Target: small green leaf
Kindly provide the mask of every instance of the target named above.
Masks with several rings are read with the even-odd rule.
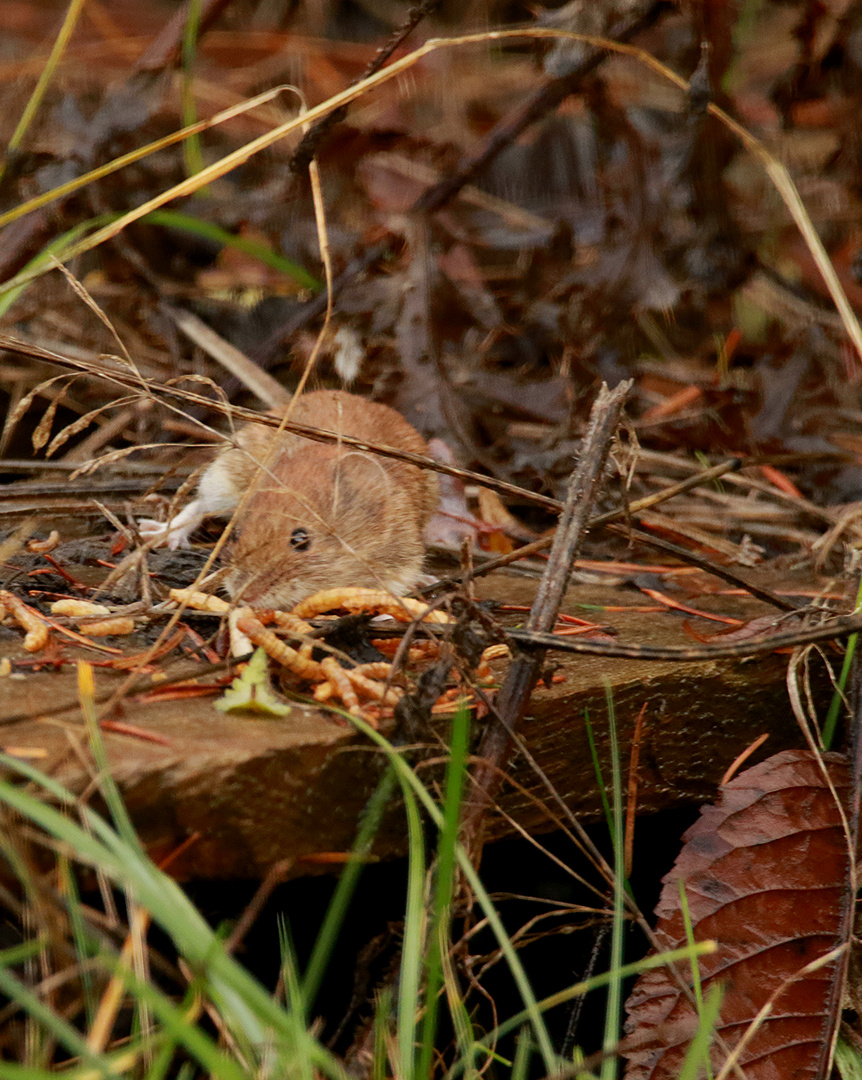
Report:
[[[277,700],[270,686],[267,667],[267,656],[263,648],[258,648],[250,659],[241,675],[235,679],[222,698],[215,703],[216,708],[224,713],[243,712],[253,712],[270,716],[287,716],[290,711],[290,706]]]

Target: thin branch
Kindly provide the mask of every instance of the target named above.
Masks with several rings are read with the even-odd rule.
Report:
[[[613,436],[618,426],[623,404],[633,382],[627,380],[610,391],[603,385],[593,406],[578,465],[570,481],[565,504],[555,535],[548,564],[526,623],[527,632],[536,637],[554,637],[546,632],[554,625],[587,524],[590,508],[599,489]],[[501,773],[512,751],[518,721],[528,702],[544,661],[544,653],[540,650],[516,658],[511,664],[496,702],[497,721],[487,729],[479,750],[480,762],[474,777],[474,796],[468,805],[464,825],[465,844],[475,863],[481,858],[483,825],[487,811],[493,804],[500,785]]]
[[[545,650],[637,660],[689,662],[750,657],[782,649],[798,647],[821,641],[837,640],[862,630],[862,615],[857,614],[838,617],[820,626],[741,641],[698,646],[653,646],[600,641],[558,636],[551,633],[512,629],[505,631],[506,636],[523,648]]]

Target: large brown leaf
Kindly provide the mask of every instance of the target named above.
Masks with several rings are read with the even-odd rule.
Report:
[[[698,821],[684,834],[685,845],[667,877],[657,908],[657,938],[663,949],[686,943],[677,882],[684,881],[696,941],[715,939],[719,950],[699,962],[704,994],[716,981],[724,982],[725,992],[718,1028],[725,1046],[738,1044],[763,1005],[781,988],[772,1010],[743,1049],[739,1064],[751,1080],[800,1080],[822,1074],[839,999],[834,984],[844,970],[840,961],[832,961],[811,973],[800,975],[801,970],[842,942],[848,917],[848,845],[839,809],[814,756],[809,751],[785,751],[748,770],[721,788],[718,804],[704,808]],[[676,1076],[697,1023],[695,1008],[670,971],[659,968],[640,977],[627,1003],[629,1037],[650,1042],[629,1054],[625,1080],[660,1080]],[[840,800],[845,801],[849,784],[844,758],[830,753],[824,757]],[[716,1070],[727,1056],[718,1043],[711,1053]],[[692,984],[691,970],[680,966],[677,972],[688,987]]]

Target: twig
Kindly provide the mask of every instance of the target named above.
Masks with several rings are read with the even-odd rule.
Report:
[[[490,132],[478,152],[460,164],[454,173],[421,195],[413,208],[413,212],[433,212],[443,207],[478,173],[511,144],[529,127],[558,106],[567,98],[579,90],[584,78],[605,61],[606,55],[602,50],[593,50],[568,74],[550,80],[537,90],[515,116],[504,118]],[[654,0],[632,18],[617,23],[606,36],[613,41],[626,42],[654,24],[664,12],[671,10],[671,6],[664,0]]]
[[[634,501],[622,509],[602,514],[590,519],[587,528],[605,527],[629,540],[634,540],[672,555],[683,562],[697,567],[721,579],[782,610],[789,611],[796,610],[799,605],[784,598],[763,587],[749,582],[741,575],[712,563],[689,550],[647,533],[627,527],[612,524],[619,518],[635,518],[643,511],[686,491],[703,485],[717,478],[737,471],[747,464],[742,459],[734,458],[701,472],[697,473],[646,498]],[[422,591],[431,592],[457,586],[545,550],[552,545],[553,536],[546,536],[506,554],[489,559],[466,574],[445,578]]]
[[[742,641],[696,646],[653,646],[602,641],[558,636],[551,633],[526,630],[506,630],[505,635],[523,648],[532,648],[540,651],[540,656],[546,650],[638,660],[688,662],[740,658],[841,638],[862,631],[862,614],[839,617],[820,626]]]
[[[555,535],[548,564],[526,623],[527,633],[554,638],[546,632],[554,625],[561,602],[566,590],[588,518],[589,511],[600,484],[612,437],[617,428],[624,400],[633,383],[627,380],[610,391],[603,385],[593,406],[578,465],[571,479],[563,511]],[[532,655],[520,655],[512,662],[496,703],[497,722],[489,727],[481,743],[479,753],[480,760],[474,779],[474,792],[465,815],[464,830],[465,844],[475,863],[480,860],[483,841],[482,828],[486,812],[493,802],[500,783],[500,777],[513,746],[512,734],[527,703],[543,663],[544,653],[536,650]]]
[[[684,492],[744,467],[745,462],[738,458],[733,458],[689,477],[682,481],[645,498],[636,501],[621,509],[602,514],[590,519],[588,528],[607,525],[622,518],[631,518],[641,512]],[[513,551],[486,561],[471,571],[470,575],[450,577],[432,587],[463,584],[468,580],[488,573],[551,547],[555,533],[522,546]],[[556,502],[555,509],[562,511],[562,503]]]
[[[762,586],[749,582],[744,576],[701,557],[685,548],[637,529],[628,529],[622,526],[610,525],[608,528],[626,539],[633,540],[673,556],[683,562],[699,568],[716,577],[783,611],[797,611],[801,605],[797,602],[789,600]]]
[[[235,421],[251,421],[294,433],[317,442],[334,443],[413,464],[421,468],[456,477],[468,483],[474,483],[506,495],[559,512],[562,506],[560,501],[519,487],[513,484],[449,465],[430,458],[291,421],[235,405],[229,405],[175,385],[166,385],[134,375],[119,365],[110,367],[96,362],[77,360],[0,333],[0,350],[44,360],[69,369],[153,396],[174,409],[173,401],[186,405],[199,405],[231,417]]]
[[[410,9],[404,21],[390,36],[378,50],[357,81],[362,81],[379,71],[396,50],[423,19],[434,12],[443,0],[421,0],[421,2]],[[288,168],[292,174],[299,174],[307,167],[311,160],[318,152],[322,141],[332,128],[345,119],[348,114],[348,106],[344,105],[329,114],[316,123],[304,134],[289,163]]]

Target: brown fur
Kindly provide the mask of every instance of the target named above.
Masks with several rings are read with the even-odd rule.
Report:
[[[292,434],[281,435],[277,454],[263,474],[254,463],[264,461],[273,433],[259,425],[248,425],[239,434],[240,447],[221,454],[220,467],[242,489],[253,483],[255,489],[237,524],[236,539],[229,557],[232,567],[228,585],[239,600],[261,607],[287,607],[321,589],[342,586],[384,587],[398,594],[408,591],[419,578],[424,555],[423,530],[437,506],[437,481],[433,472],[336,444],[317,443]],[[419,454],[428,454],[426,442],[398,413],[388,407],[341,391],[317,391],[302,396],[291,413],[292,420]],[[304,530],[310,542],[305,551],[290,542],[294,530]]]

